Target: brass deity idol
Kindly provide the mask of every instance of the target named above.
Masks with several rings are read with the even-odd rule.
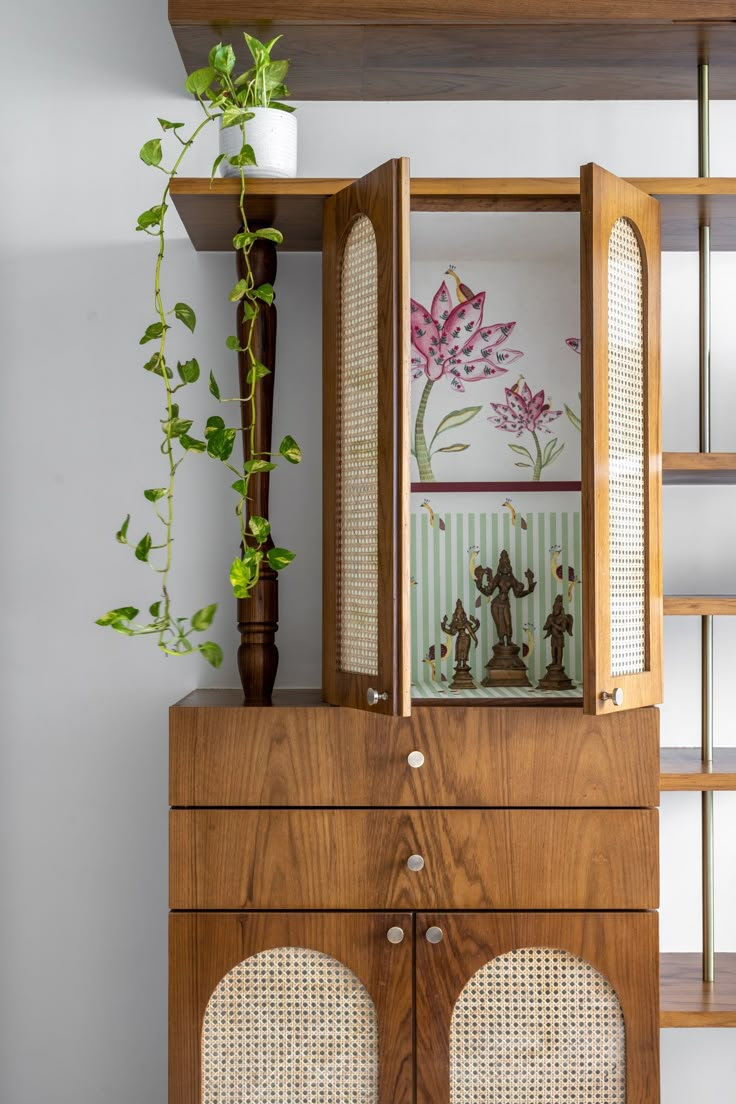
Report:
[[[458,637],[455,649],[455,671],[453,680],[449,687],[449,690],[476,689],[475,684],[470,673],[469,659],[471,640],[477,645],[478,641],[476,634],[481,622],[473,616],[467,615],[459,598],[449,625],[446,614],[443,618],[441,627],[445,634]]]
[[[573,616],[564,610],[562,595],[557,595],[554,602],[552,611],[547,618],[544,627],[545,638],[549,638],[551,642],[552,662],[548,664],[546,674],[539,682],[539,688],[546,690],[560,690],[571,689],[576,685],[566,674],[563,664],[563,656],[566,632],[572,638],[573,630]]]
[[[491,613],[499,640],[493,647],[493,655],[486,665],[487,676],[482,681],[482,686],[530,686],[526,666],[520,656],[520,647],[513,643],[513,634],[510,601],[511,593],[517,598],[522,598],[532,593],[536,586],[533,571],[525,570],[526,586],[515,578],[507,550],[502,550],[495,575],[489,567],[477,567],[474,574],[477,587],[481,594],[488,597],[498,591],[491,604]]]

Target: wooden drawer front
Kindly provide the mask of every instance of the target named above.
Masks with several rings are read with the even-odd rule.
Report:
[[[395,807],[460,805],[470,807],[608,806],[651,807],[659,803],[659,715],[657,709],[642,709],[618,716],[586,717],[576,708],[478,708],[455,705],[415,707],[411,718],[386,718],[328,706],[280,708],[175,706],[171,711],[171,804],[175,806],[390,806]],[[416,770],[406,761],[413,750],[424,754],[424,764]]]
[[[658,906],[657,812],[653,810],[427,810],[173,810],[171,814],[171,908],[178,909],[647,909]],[[425,868],[411,872],[406,863],[411,855],[422,855]]]

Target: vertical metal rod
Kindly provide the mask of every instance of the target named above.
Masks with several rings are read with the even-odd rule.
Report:
[[[711,257],[710,225],[702,225],[699,230],[699,446],[702,453],[711,449]],[[702,900],[703,937],[703,981],[714,981],[714,836],[713,791],[706,791],[701,794],[702,810]],[[713,755],[713,620],[711,616],[703,616],[701,628],[701,756],[704,764],[711,764]],[[698,69],[698,164],[700,177],[710,176],[709,95],[709,64],[699,64]]]

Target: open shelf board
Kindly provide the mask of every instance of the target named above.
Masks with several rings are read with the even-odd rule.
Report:
[[[361,0],[282,0],[277,4],[242,4],[241,0],[169,0],[169,20],[187,71],[204,66],[210,46],[220,41],[232,43],[240,60],[243,30],[267,39],[283,33],[283,55],[292,61],[288,84],[294,99],[333,100],[481,100],[545,100],[696,99],[696,64],[705,57],[711,64],[711,97],[736,99],[736,27],[732,0],[569,0],[552,15],[549,0],[461,0],[448,6],[436,0]]]
[[[732,484],[736,483],[736,453],[691,453],[672,452],[663,454],[663,482],[668,485],[699,485]]]
[[[579,179],[575,178],[412,178],[411,183],[411,208],[415,211],[579,211]],[[713,250],[736,250],[736,178],[631,178],[631,182],[662,202],[662,249],[669,251],[693,251],[698,249],[698,226],[709,219]],[[301,252],[322,250],[322,207],[325,199],[353,181],[342,178],[296,178],[247,181],[247,209],[251,223],[276,226],[284,235],[283,250]],[[172,179],[171,196],[194,247],[200,251],[228,251],[239,228],[239,178],[202,179],[180,177]]]
[[[700,748],[662,748],[660,755],[660,791],[671,791],[736,790],[736,748],[715,748],[712,762],[707,765],[702,762]]]
[[[736,1027],[736,953],[716,953],[715,958],[715,982],[707,984],[702,981],[702,959],[699,953],[665,953],[660,956],[660,1027]]]
[[[736,616],[736,597],[732,595],[664,595],[664,616],[700,616],[713,615]]]

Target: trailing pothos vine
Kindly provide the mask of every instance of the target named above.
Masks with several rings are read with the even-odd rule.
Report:
[[[160,594],[148,608],[149,620],[138,620],[141,611],[131,604],[112,609],[95,622],[128,636],[152,635],[164,654],[176,656],[198,652],[216,668],[222,661],[222,649],[213,641],[198,642],[198,635],[210,628],[218,606],[208,605],[188,617],[176,617],[169,586],[173,559],[175,482],[180,466],[192,454],[204,454],[222,463],[235,479],[232,485],[237,497],[235,511],[240,528],[241,556],[234,558],[229,575],[236,598],[247,598],[257,584],[264,559],[277,572],[295,558],[292,550],[268,547],[271,526],[267,518],[250,515],[247,508],[252,477],[275,469],[277,456],[295,465],[302,457],[296,441],[287,434],[275,454],[255,452],[258,384],[271,370],[254,355],[252,335],[260,308],[273,302],[274,290],[270,283],[255,283],[249,254],[260,239],[280,244],[283,236],[276,228],[248,228],[245,168],[256,163],[253,148],[246,142],[246,127],[253,106],[294,110],[280,101],[289,94],[284,84],[289,62],[271,60],[270,53],[278,38],[264,44],[246,33],[245,37],[253,62],[247,71],[234,78],[235,55],[231,46],[219,44],[210,51],[207,66],[191,73],[185,88],[198,99],[205,116],[186,137],[183,133],[186,124],[158,118],[164,136],[148,140],[139,151],[141,160],[167,177],[160,203],[139,214],[136,229],[159,240],[153,283],[154,321],[147,326],[139,344],[156,343],[155,351],[142,367],[162,382],[164,400],[160,448],[165,464],[165,483],[142,492],[154,514],[156,537],[148,530],[138,539],[128,536],[132,516],[128,514],[116,534],[116,539],[159,576]],[[226,347],[245,359],[248,393],[234,398],[223,397],[213,371],[209,372],[209,391],[218,402],[241,404],[246,412],[241,424],[231,428],[219,414],[207,418],[201,437],[193,433],[193,421],[182,414],[178,393],[200,380],[200,365],[195,357],[176,363],[176,376],[167,359],[167,335],[176,321],[193,333],[196,326],[196,312],[184,301],[167,308],[161,283],[166,241],[165,231],[171,181],[201,133],[213,122],[241,130],[241,150],[227,160],[240,172],[239,212],[242,228],[233,238],[233,249],[242,255],[241,272],[245,273],[228,295],[242,313],[246,345],[236,335],[226,338]],[[247,434],[246,459],[239,468],[231,458],[239,433]],[[164,165],[163,140],[179,142],[168,168]],[[220,153],[212,168],[213,177],[225,155]]]

